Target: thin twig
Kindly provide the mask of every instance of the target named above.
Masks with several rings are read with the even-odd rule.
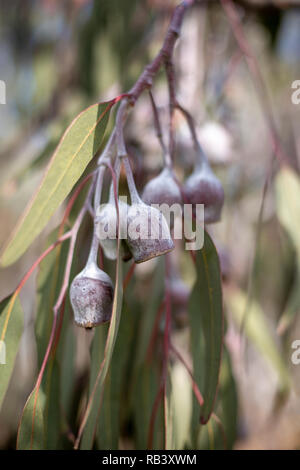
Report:
[[[93,182],[90,188],[84,205],[78,215],[71,231],[71,237],[64,276],[63,283],[57,300],[55,305],[53,308],[54,317],[58,314],[61,305],[68,287],[74,252],[76,242],[79,229],[81,225],[83,219],[88,209],[88,202],[92,196],[94,190],[95,182],[95,175],[93,178]]]
[[[192,383],[192,388],[196,398],[200,406],[203,406],[204,402],[203,396],[202,395],[193,375],[193,373],[190,367],[185,360],[178,350],[175,347],[171,342],[170,348],[184,366],[188,373],[191,379]]]
[[[175,74],[174,65],[171,58],[169,56],[165,62],[165,66],[168,85],[169,95],[169,152],[172,161],[174,161],[175,145],[175,140],[174,117],[174,113],[176,106],[175,80]]]
[[[195,152],[197,157],[196,162],[197,165],[207,164],[208,162],[206,155],[201,145],[197,136],[195,123],[193,118],[189,111],[177,102],[176,103],[176,108],[182,113],[186,120],[189,128],[194,145]]]
[[[153,113],[155,129],[156,131],[156,135],[158,139],[162,149],[164,161],[165,165],[168,166],[170,162],[171,161],[166,161],[167,153],[167,148],[164,141],[163,137],[161,124],[158,111],[157,106],[155,102],[153,94],[151,90],[149,90],[149,95]]]

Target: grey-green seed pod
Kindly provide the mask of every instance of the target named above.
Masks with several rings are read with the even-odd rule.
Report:
[[[109,202],[99,208],[101,209],[97,212],[95,220],[95,228],[97,237],[106,257],[114,261],[117,257],[117,212],[114,202]],[[120,232],[122,237],[126,236],[127,224],[127,213],[130,207],[123,201],[119,199],[119,214]]]
[[[167,167],[165,167],[159,175],[149,181],[146,185],[143,192],[142,196],[142,200],[147,204],[159,204],[157,205],[166,204],[170,206],[174,204],[182,204],[182,199],[180,190],[174,178],[172,170]]]
[[[144,203],[141,201],[131,205],[128,212],[128,234],[127,243],[136,263],[140,263],[164,254],[170,251],[174,248],[174,244],[170,234],[169,228],[164,216],[159,210]]]
[[[187,179],[184,185],[184,193],[188,200],[188,202],[194,205],[199,204],[204,204],[204,220],[207,224],[216,222],[220,220],[222,208],[224,203],[224,191],[221,182],[215,175],[206,161],[201,167],[196,167],[192,174]]]
[[[90,263],[73,279],[70,289],[70,299],[74,314],[75,323],[80,326],[86,328],[91,328],[108,321],[111,319],[113,300],[113,285],[109,276],[94,263]]]

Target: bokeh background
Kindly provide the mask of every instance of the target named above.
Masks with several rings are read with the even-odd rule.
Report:
[[[224,186],[226,198],[222,221],[209,229],[218,248],[222,267],[227,324],[226,343],[231,359],[238,404],[237,427],[233,448],[300,449],[300,367],[291,363],[292,342],[300,337],[300,307],[299,261],[292,237],[280,222],[275,182],[281,164],[274,154],[264,104],[235,39],[227,17],[218,1],[211,1],[187,14],[175,53],[177,77],[176,83],[179,99],[195,117],[199,139]],[[92,103],[111,98],[128,89],[160,47],[175,1],[168,0],[0,0],[0,79],[6,82],[6,105],[0,105],[0,246],[7,241],[17,220],[40,180],[46,165],[65,128],[80,111]],[[286,159],[298,177],[300,165],[300,106],[291,103],[292,82],[300,78],[300,9],[296,2],[249,0],[237,2],[249,43],[261,71]],[[34,333],[35,301],[35,275],[22,290],[21,298],[25,312],[25,328],[13,378],[0,418],[0,448],[13,448],[18,418],[36,375],[36,349]],[[147,179],[158,172],[162,162],[161,152],[155,136],[148,97],[142,95],[125,130],[138,184],[141,188]],[[58,224],[62,213],[60,209],[41,236],[16,264],[0,272],[0,298],[8,295],[43,249],[46,235]],[[182,116],[176,114],[176,169],[179,179],[190,168],[194,157],[188,130]],[[85,331],[77,331],[76,373],[81,377],[88,364],[88,341]],[[154,95],[166,126],[168,94],[165,78],[162,72],[155,82]],[[185,372],[178,363],[175,378],[184,413],[190,413],[189,398],[185,398]],[[185,341],[187,327],[183,312],[177,340],[179,349]],[[300,212],[291,214],[290,229],[300,237]],[[293,187],[285,186],[287,204],[296,197],[295,208],[300,206]],[[280,319],[289,307],[291,322],[285,330],[280,329]],[[153,262],[137,269],[137,276],[151,276]],[[181,262],[183,279],[189,285],[191,276],[185,259]],[[246,310],[251,327],[241,327],[241,319]],[[286,383],[290,379],[292,388],[286,392]]]

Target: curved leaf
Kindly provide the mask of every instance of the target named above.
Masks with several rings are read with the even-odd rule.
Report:
[[[40,367],[42,363],[47,347],[51,331],[53,319],[53,307],[60,291],[63,280],[65,263],[68,250],[68,243],[63,244],[58,246],[40,263],[37,278],[37,309],[35,325],[35,331],[37,343],[38,365]],[[47,239],[46,247],[57,241],[59,229],[55,229]]]
[[[55,211],[69,194],[73,186],[78,180],[93,157],[99,150],[109,117],[109,112],[116,100],[92,105],[77,116],[65,132],[54,154],[51,159],[42,181],[38,189],[21,218],[9,243],[1,257],[1,264],[5,266],[15,262],[26,250],[43,229]]]
[[[279,172],[276,178],[275,186],[276,192],[276,204],[277,214],[280,222],[287,232],[293,244],[296,251],[297,261],[295,280],[288,300],[285,308],[279,321],[277,330],[281,335],[290,326],[296,314],[300,309],[300,295],[299,290],[300,268],[300,184],[300,180],[295,171],[288,167],[283,167]]]
[[[15,294],[14,294],[3,300],[0,304],[0,356],[2,360],[0,360],[0,408],[1,408],[4,397],[10,381],[11,375],[12,374],[19,345],[23,330],[23,312],[19,297]],[[8,321],[11,316],[13,316],[14,321]]]
[[[44,445],[44,412],[45,398],[41,389],[36,395],[36,387],[28,398],[23,410],[19,426],[17,438],[17,450],[44,450]]]
[[[300,180],[296,173],[290,167],[283,167],[278,174],[275,182],[277,214],[280,222],[287,231],[293,242],[299,258],[300,260],[300,235],[299,237],[300,229]]]
[[[91,394],[92,400],[92,405],[89,411],[83,434],[83,440],[80,448],[88,449],[92,449],[97,422],[98,413],[93,411],[99,409],[99,400],[101,400],[104,389],[105,380],[110,366],[116,341],[118,333],[121,315],[123,294],[122,277],[122,265],[120,253],[120,242],[118,242],[118,254],[116,268],[116,276],[114,298],[112,311],[112,315],[110,323],[102,362],[95,364],[98,369],[98,372],[93,385]]]
[[[189,312],[191,331],[191,340],[194,371],[194,375],[195,379],[204,399],[204,404],[201,408],[201,423],[206,424],[213,410],[217,391],[223,340],[223,314],[221,281],[219,261],[216,249],[209,235],[205,233],[204,247],[196,253],[196,271],[197,277],[189,302]],[[198,420],[196,411],[194,407],[194,429]]]
[[[157,364],[153,361],[150,363],[145,362],[140,368],[134,386],[134,399],[133,408],[135,428],[135,446],[137,450],[143,450],[147,449],[151,416],[154,404],[156,399],[160,384],[160,372],[158,369]],[[163,403],[161,402],[158,409],[154,428],[152,449],[162,449],[163,443]]]
[[[166,379],[166,382],[164,396],[164,409],[165,431],[165,450],[176,450],[176,438],[175,415],[175,407],[173,391],[171,378],[170,373],[171,375],[171,370],[169,369]]]

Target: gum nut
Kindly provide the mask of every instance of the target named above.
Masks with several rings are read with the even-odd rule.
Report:
[[[164,254],[170,251],[174,248],[174,244],[170,234],[169,227],[165,218],[161,212],[155,208],[145,204],[142,202],[131,205],[128,214],[127,243],[136,263],[140,263]]]
[[[180,190],[171,172],[168,168],[164,168],[159,175],[149,181],[146,185],[143,192],[142,196],[142,200],[147,204],[166,204],[170,206],[174,204],[182,204],[182,199]]]
[[[213,223],[219,221],[221,216],[221,213],[224,201],[224,191],[220,181],[209,168],[205,167],[202,169],[196,169],[187,179],[184,186],[184,192],[190,204],[204,204],[204,219],[205,223]]]
[[[113,285],[109,276],[94,264],[90,266],[88,266],[73,279],[70,289],[70,299],[74,314],[75,323],[80,326],[86,328],[91,328],[95,326],[109,321],[112,313],[113,295]]]
[[[111,260],[115,260],[117,257],[117,213],[116,208],[114,203],[109,203],[100,207],[98,211],[95,219],[95,223],[96,235],[106,257]],[[119,200],[119,212],[120,228],[121,234],[126,234],[127,223],[126,221],[127,217],[127,213],[129,206],[123,201]]]

